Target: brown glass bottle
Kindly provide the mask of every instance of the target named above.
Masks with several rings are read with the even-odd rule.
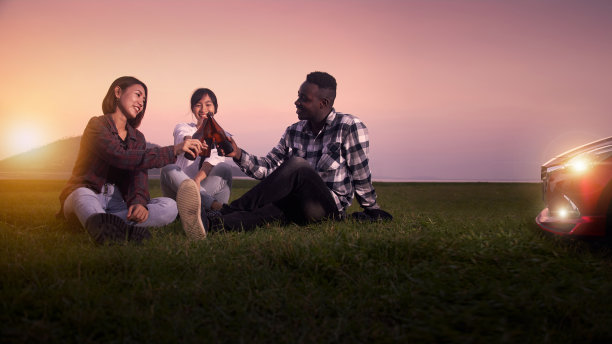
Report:
[[[225,132],[212,115],[211,114],[208,121],[210,124],[212,141],[215,145],[220,156],[221,155],[226,155],[233,152],[233,146],[229,140]],[[223,154],[220,153],[220,150],[222,150]]]
[[[203,157],[209,157],[211,153],[211,150],[214,144],[218,150],[222,149],[225,155],[226,154],[233,152],[233,147],[225,134],[225,132],[214,118],[212,112],[209,112],[201,127],[195,132],[192,138],[197,139],[206,144],[208,148],[203,150],[199,155]],[[196,156],[192,153],[186,152],[185,157],[190,160],[194,160]]]

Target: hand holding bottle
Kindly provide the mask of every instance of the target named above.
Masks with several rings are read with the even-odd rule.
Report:
[[[233,152],[233,147],[229,140],[229,137],[221,127],[212,115],[211,113],[206,124],[210,123],[211,130],[210,133],[211,138],[217,149],[220,153],[219,155],[225,156]]]
[[[174,155],[176,156],[184,152],[186,154],[193,154],[200,155],[203,150],[207,148],[199,140],[195,139],[187,139],[179,143],[174,146]]]
[[[190,160],[195,160],[196,156],[209,157],[210,155],[210,151],[213,147],[217,148],[220,155],[227,155],[233,151],[233,147],[224,131],[214,118],[212,112],[208,112],[203,122],[198,128],[196,132],[194,133],[193,138],[199,140],[203,145],[204,149],[200,153],[195,155],[188,152],[185,153],[185,157]]]
[[[232,147],[232,152],[230,153],[225,154],[225,156],[230,157],[231,157],[235,160],[240,160],[242,151],[237,145],[233,137],[228,137],[228,140]]]

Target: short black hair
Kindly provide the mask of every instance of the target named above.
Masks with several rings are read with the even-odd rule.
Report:
[[[306,78],[307,82],[315,84],[320,88],[325,89],[330,89],[336,92],[337,84],[335,78],[331,75],[324,72],[316,71],[308,74]]]
[[[195,105],[205,95],[209,95],[210,98],[215,108],[214,114],[215,113],[216,114],[218,110],[218,105],[217,98],[213,91],[207,88],[200,88],[193,92],[190,102],[191,106],[190,108],[193,112],[193,109]]]
[[[324,72],[316,71],[308,74],[306,78],[306,82],[314,84],[318,86],[320,91],[319,95],[323,98],[327,98],[330,102],[330,106],[333,106],[336,95],[336,91],[337,85],[336,79],[331,75]]]

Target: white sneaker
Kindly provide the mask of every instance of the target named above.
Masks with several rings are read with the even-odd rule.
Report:
[[[190,179],[185,179],[180,185],[177,192],[176,202],[182,225],[187,237],[193,240],[201,240],[206,238],[206,228],[202,221],[201,206],[201,200],[198,186],[194,180]]]

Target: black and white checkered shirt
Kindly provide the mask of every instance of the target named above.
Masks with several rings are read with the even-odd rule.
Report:
[[[361,207],[371,209],[379,208],[376,202],[376,193],[371,181],[371,175],[368,163],[369,142],[367,129],[364,123],[358,118],[354,116],[337,112],[332,109],[320,133],[313,133],[306,120],[299,121],[288,127],[277,145],[264,157],[256,157],[244,151],[238,164],[247,175],[260,180],[265,178],[286,160],[292,157],[301,157],[308,161],[319,174],[330,190],[340,213],[350,206],[354,193]]]

